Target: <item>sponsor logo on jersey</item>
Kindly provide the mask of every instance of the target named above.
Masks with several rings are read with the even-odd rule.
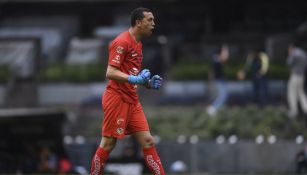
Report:
[[[119,54],[123,54],[124,50],[125,49],[121,46],[119,46],[116,48],[116,52]]]
[[[112,61],[118,64],[120,63],[120,55],[116,55],[114,59],[112,59]]]
[[[129,49],[131,54],[131,58],[132,60],[138,62],[136,63],[141,64],[142,60],[142,51],[138,52],[137,51],[136,49],[132,48]]]

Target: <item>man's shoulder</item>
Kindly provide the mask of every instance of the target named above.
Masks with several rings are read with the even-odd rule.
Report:
[[[129,34],[128,31],[125,31],[123,32],[118,35],[117,36],[113,41],[114,42],[124,42],[128,43],[129,38]]]
[[[121,33],[110,43],[109,47],[112,48],[117,48],[119,46],[124,48],[122,49],[128,48],[130,43],[129,40],[128,36],[127,38],[127,34],[126,32],[122,32],[124,33]]]

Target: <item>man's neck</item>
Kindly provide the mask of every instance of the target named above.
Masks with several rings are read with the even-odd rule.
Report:
[[[137,43],[141,41],[141,36],[136,33],[138,33],[135,28],[131,27],[130,26],[129,31],[130,35],[134,38]]]

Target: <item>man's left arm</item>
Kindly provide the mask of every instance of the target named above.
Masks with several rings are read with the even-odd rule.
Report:
[[[158,90],[162,87],[163,79],[163,78],[158,75],[155,75],[150,78],[152,79],[149,79],[145,85],[147,88],[152,89]]]
[[[155,76],[152,76],[150,80],[148,80],[146,87],[152,89],[158,90],[162,87],[163,79],[163,78],[158,75],[153,75]]]

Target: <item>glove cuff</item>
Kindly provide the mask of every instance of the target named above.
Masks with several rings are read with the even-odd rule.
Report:
[[[132,75],[129,75],[128,78],[128,82],[131,84],[137,84],[137,77]]]

